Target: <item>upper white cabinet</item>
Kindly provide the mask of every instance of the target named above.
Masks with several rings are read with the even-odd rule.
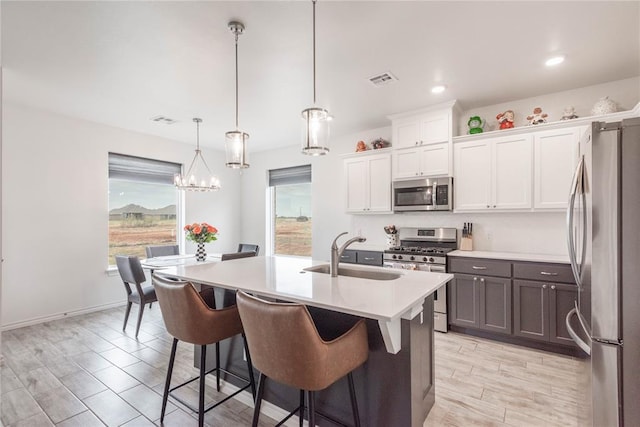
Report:
[[[449,176],[449,142],[433,144],[414,148],[407,148],[394,151],[392,156],[393,164],[392,172],[394,180],[403,179],[412,179],[424,177],[441,176]]]
[[[533,134],[534,142],[534,209],[566,209],[568,202],[568,196],[572,179],[578,156],[579,138],[585,127],[578,127],[537,132]]]
[[[500,210],[519,210],[530,209],[532,205],[531,189],[532,185],[532,137],[528,135],[515,135],[460,143],[455,144],[454,153],[454,210],[459,211]]]
[[[392,124],[393,148],[405,148],[444,142],[450,141],[452,127],[450,110],[448,111],[441,111],[424,113],[392,120]]]
[[[353,213],[391,213],[391,154],[387,153],[361,154],[344,159],[344,173],[346,185],[346,211]]]

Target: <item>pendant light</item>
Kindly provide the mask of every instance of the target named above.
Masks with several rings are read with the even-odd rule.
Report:
[[[238,129],[238,38],[244,31],[244,25],[239,22],[233,21],[228,24],[229,30],[234,34],[235,38],[235,103],[236,107],[235,112],[235,120],[236,130],[227,132],[226,131],[225,138],[226,162],[226,166],[235,169],[239,169],[248,168],[247,157],[247,143],[249,138],[248,134]]]
[[[195,155],[186,174],[176,174],[173,181],[178,189],[190,191],[215,191],[220,189],[220,182],[218,178],[212,174],[202,155],[199,145],[199,126],[202,121],[200,118],[193,118],[197,128],[197,146],[195,151]]]
[[[313,6],[313,107],[307,108],[302,111],[303,125],[303,130],[302,153],[315,156],[324,155],[329,152],[328,144],[329,134],[329,123],[331,116],[327,110],[316,105],[316,26],[315,22],[316,8],[316,0],[312,0]]]

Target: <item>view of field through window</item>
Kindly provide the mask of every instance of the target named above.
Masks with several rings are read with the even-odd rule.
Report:
[[[115,255],[133,255],[146,259],[145,247],[149,245],[164,245],[177,244],[177,190],[173,185],[148,183],[115,179],[109,179],[109,265],[115,265]]]
[[[311,212],[311,183],[299,183],[301,184],[281,185],[275,186],[275,254],[283,255],[312,256],[312,247],[311,243],[312,239],[311,228],[312,223]]]

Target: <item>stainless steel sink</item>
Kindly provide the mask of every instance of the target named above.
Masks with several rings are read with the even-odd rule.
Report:
[[[338,267],[338,276],[344,276],[375,280],[391,280],[398,279],[401,275],[401,273],[383,271],[365,270],[357,269],[346,267]],[[326,274],[330,274],[330,265],[328,264],[319,265],[305,268],[303,270],[311,272],[316,272]]]

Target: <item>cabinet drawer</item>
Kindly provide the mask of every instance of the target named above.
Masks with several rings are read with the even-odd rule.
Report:
[[[514,278],[525,279],[540,281],[545,281],[567,283],[575,283],[572,271],[570,265],[562,264],[525,263],[513,263],[513,274]]]
[[[480,259],[465,258],[451,257],[449,263],[451,273],[463,273],[487,276],[507,277],[511,276],[511,262]]]
[[[345,250],[344,251],[340,257],[340,262],[349,263],[353,263],[353,264],[357,263],[357,251],[355,250],[347,250],[349,249]]]
[[[383,266],[383,253],[374,251],[357,251],[357,263],[360,264],[370,265],[377,266]]]

